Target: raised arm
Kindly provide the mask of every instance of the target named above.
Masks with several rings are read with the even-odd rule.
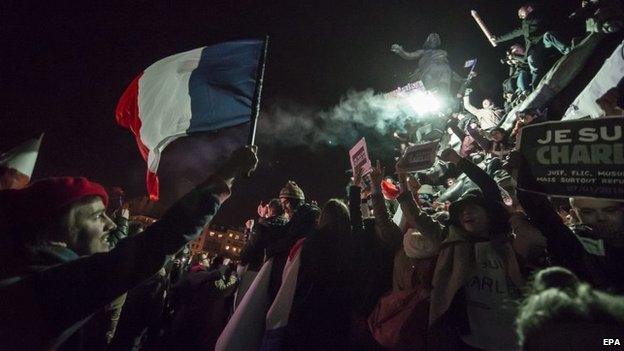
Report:
[[[383,175],[383,171],[379,164],[378,160],[376,165],[370,175],[372,186],[372,202],[375,219],[375,223],[378,228],[378,231],[381,241],[395,250],[401,247],[402,243],[402,231],[391,219],[382,194],[381,187],[381,183]]]
[[[467,129],[469,134],[482,149],[486,152],[490,152],[492,148],[492,142],[484,137],[476,128],[471,128],[470,124]]]
[[[397,44],[393,44],[391,48],[391,51],[395,53],[401,57],[402,58],[408,60],[414,60],[419,59],[422,55],[424,51],[425,50],[417,50],[413,52],[406,52],[401,46]]]
[[[486,172],[470,161],[459,156],[455,150],[450,148],[443,151],[440,158],[444,161],[456,164],[460,170],[464,172],[481,190],[486,200],[493,202],[501,202],[502,199],[500,190],[497,184]]]
[[[414,198],[414,193],[417,193],[417,189],[413,186],[410,186],[410,182],[408,180],[408,176],[403,167],[403,159],[400,159],[396,166],[396,170],[399,180],[402,193],[398,198],[399,203],[404,216],[409,227],[418,230],[422,235],[436,240],[440,242],[443,240],[444,231],[440,224],[436,222],[429,216],[425,213],[421,211]]]
[[[361,208],[362,175],[362,168],[360,167],[354,171],[353,180],[353,184],[349,186],[348,190],[350,219],[352,230],[354,233],[363,230],[363,224]]]
[[[499,43],[509,41],[522,36],[524,35],[524,30],[521,28],[517,28],[517,29],[497,37],[494,37],[494,42]]]
[[[454,134],[459,138],[459,140],[463,142],[464,138],[466,137],[466,135],[463,130],[460,129],[458,125],[458,119],[454,117],[450,117],[447,123],[447,127],[451,129]]]
[[[25,277],[3,282],[0,291],[0,314],[17,326],[28,321],[37,320],[52,331],[59,332],[84,319],[115,298],[156,273],[165,262],[168,255],[174,254],[190,241],[198,237],[205,226],[209,224],[221,205],[229,196],[234,177],[248,172],[255,168],[257,161],[254,147],[237,151],[217,173],[176,202],[161,219],[140,234],[121,241],[116,248],[107,253],[94,254],[65,264],[58,265]],[[3,322],[2,330],[7,330]]]
[[[467,89],[467,93],[463,98],[463,105],[466,110],[470,113],[478,117],[479,111],[479,109],[478,109],[470,103],[470,99],[469,94]]]
[[[553,207],[548,198],[544,195],[523,190],[524,187],[538,188],[526,162],[518,152],[513,152],[510,160],[514,164],[516,171],[514,172],[518,183],[517,194],[517,198],[532,224],[541,231],[547,240],[547,246],[548,250],[556,264],[564,266],[576,272],[583,271],[584,269],[581,263],[581,256],[584,250],[581,243],[575,238],[573,233],[565,224]]]
[[[246,265],[255,259],[264,255],[264,247],[265,235],[263,235],[263,224],[254,225],[252,220],[248,220],[246,225],[251,221],[252,225],[247,227],[248,233],[248,239],[240,254],[240,260],[242,265]]]

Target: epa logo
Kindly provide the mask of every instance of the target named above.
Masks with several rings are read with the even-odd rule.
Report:
[[[603,345],[608,346],[612,346],[621,345],[619,339],[603,339]]]

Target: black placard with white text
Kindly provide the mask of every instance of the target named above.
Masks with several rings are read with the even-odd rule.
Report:
[[[520,150],[527,162],[535,179],[541,188],[537,189],[525,189],[557,196],[580,196],[624,200],[624,117],[606,117],[597,119],[556,122],[547,122],[523,127],[521,131]]]

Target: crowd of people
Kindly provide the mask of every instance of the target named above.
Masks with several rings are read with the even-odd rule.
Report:
[[[0,251],[4,260],[0,272],[0,349],[9,350],[504,350],[602,349],[606,340],[624,344],[624,200],[573,196],[564,201],[517,187],[534,181],[526,160],[516,149],[521,128],[546,119],[539,109],[520,111],[512,129],[501,128],[502,118],[534,89],[557,55],[567,55],[575,44],[575,32],[550,27],[533,5],[522,6],[518,11],[522,28],[491,40],[499,43],[523,37],[525,43],[512,45],[504,61],[510,66],[510,77],[503,83],[504,109],[498,108],[490,97],[483,100],[481,108],[471,105],[469,83],[461,87],[463,107],[446,115],[443,133],[448,136],[438,155],[437,172],[409,172],[406,159],[399,156],[390,171],[377,162],[371,169],[356,166],[345,192],[318,206],[295,181],[288,181],[267,203],[258,205],[258,216],[245,222],[247,241],[237,262],[199,254],[191,257],[187,245],[198,237],[230,196],[235,178],[249,175],[258,163],[257,148],[249,145],[234,152],[218,171],[172,205],[163,216],[153,223],[131,222],[129,211],[119,204],[119,194],[108,193],[103,186],[82,177],[45,178],[20,188],[0,190]],[[454,77],[437,33],[430,34],[423,49],[411,54],[395,43],[391,50],[407,59],[420,59],[416,78],[426,85],[448,92]],[[622,19],[603,9],[622,9],[609,0],[583,1],[583,7],[570,18],[587,24],[587,29],[613,33],[622,28]],[[615,87],[598,102],[609,116],[623,111],[621,87]],[[407,145],[421,142],[416,123],[409,121],[399,141]]]

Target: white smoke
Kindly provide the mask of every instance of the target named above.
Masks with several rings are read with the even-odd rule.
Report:
[[[263,113],[260,119],[258,131],[262,140],[269,140],[290,145],[307,145],[311,147],[322,145],[340,145],[349,146],[354,144],[361,136],[361,131],[365,129],[372,129],[381,135],[388,134],[401,127],[406,119],[413,113],[404,98],[386,94],[376,94],[371,88],[363,91],[349,91],[340,101],[337,105],[327,110],[303,106],[292,102],[281,101],[269,107],[267,112]]]

